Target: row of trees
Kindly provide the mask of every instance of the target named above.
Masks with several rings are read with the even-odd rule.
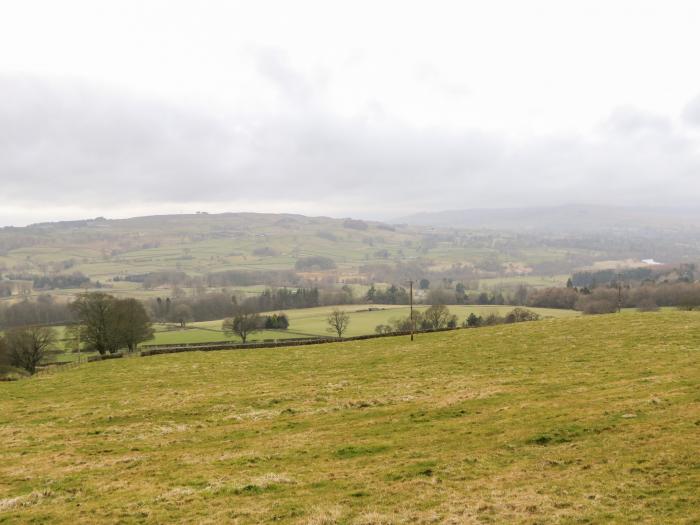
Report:
[[[40,295],[34,300],[25,299],[11,304],[4,303],[0,304],[0,327],[8,328],[20,326],[32,325],[68,323],[74,321],[74,315],[70,308],[68,303],[55,301],[50,295]]]
[[[643,310],[652,310],[664,306],[672,306],[684,309],[700,309],[700,283],[675,282],[658,284],[648,283],[633,287],[614,283],[608,286],[598,287],[593,289],[569,287],[558,287],[532,290],[528,290],[523,304],[535,307],[574,309],[590,314],[615,312],[619,307],[636,308]]]
[[[77,271],[70,274],[64,274],[64,273],[44,275],[26,274],[8,274],[6,277],[11,280],[18,280],[31,281],[34,289],[39,290],[66,289],[86,287],[87,285],[95,286],[95,283],[91,283],[89,278],[82,273]]]
[[[390,320],[388,324],[376,325],[375,332],[381,334],[409,331],[413,328],[420,330],[431,330],[451,328],[456,328],[459,323],[457,316],[451,313],[446,305],[432,305],[423,312],[414,310],[412,321],[411,316]],[[460,324],[466,328],[539,320],[540,316],[536,313],[525,308],[517,307],[504,316],[492,312],[486,316],[482,316],[472,313]]]
[[[50,351],[55,350],[58,342],[56,329],[44,324],[52,322],[40,313],[51,313],[55,307],[61,314],[53,316],[60,322],[71,322],[66,331],[66,340],[70,346],[81,347],[88,351],[95,351],[101,354],[114,353],[124,348],[133,351],[141,342],[151,339],[154,333],[151,321],[142,303],[133,298],[119,299],[107,294],[94,292],[80,295],[74,302],[67,305],[56,305],[49,297],[33,302],[25,301],[18,303],[7,309],[5,319],[17,309],[24,314],[19,317],[10,317],[9,321],[25,325],[10,327],[0,339],[0,365],[7,365],[25,370],[31,374],[35,373]]]
[[[268,288],[257,296],[241,297],[228,292],[211,293],[195,297],[163,298],[153,299],[146,304],[153,319],[160,321],[184,324],[191,321],[203,321],[214,320],[231,317],[241,309],[250,312],[260,312],[291,309],[308,308],[352,303],[354,299],[352,289],[346,285],[339,289],[327,290],[316,287],[304,288]]]

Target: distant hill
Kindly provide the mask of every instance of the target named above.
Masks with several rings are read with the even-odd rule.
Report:
[[[567,232],[652,229],[676,229],[700,226],[700,209],[652,207],[623,207],[584,205],[577,204],[564,206],[491,209],[470,209],[420,213],[398,218],[396,222],[414,225],[478,229],[550,231]]]
[[[102,218],[0,228],[0,301],[15,301],[29,293],[71,297],[89,288],[144,299],[171,295],[195,295],[231,287],[242,293],[258,294],[267,286],[317,286],[340,289],[343,285],[356,286],[356,294],[364,294],[369,284],[400,284],[424,278],[433,283],[463,283],[473,287],[502,285],[498,278],[518,278],[530,285],[565,283],[564,277],[581,268],[614,268],[650,258],[672,265],[700,261],[700,231],[697,211],[569,206],[565,207],[500,210],[468,210],[417,215],[403,219],[404,225],[345,218],[307,217],[302,215],[241,213],[148,216],[116,220]],[[35,283],[29,292],[26,283]]]

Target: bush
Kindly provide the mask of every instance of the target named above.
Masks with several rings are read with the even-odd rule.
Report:
[[[463,324],[464,327],[475,328],[481,326],[483,323],[483,317],[479,316],[472,312],[465,320]]]
[[[575,308],[581,311],[585,314],[603,314],[617,312],[618,304],[618,290],[609,288],[599,288],[594,290],[591,294],[581,296],[576,303]]]
[[[10,360],[9,353],[5,338],[0,336],[0,366],[9,366]]]
[[[448,327],[450,322],[453,322],[456,326],[456,317],[452,316],[451,315],[448,308],[442,304],[436,304],[429,307],[423,314],[422,322],[420,326],[424,329],[442,329]]]
[[[335,269],[336,265],[332,259],[324,256],[310,256],[298,259],[295,264],[295,269],[298,271],[313,271]]]
[[[535,321],[540,319],[539,314],[525,308],[515,308],[505,316],[505,323],[514,323],[531,321]]]
[[[0,381],[14,381],[23,378],[28,377],[30,374],[25,370],[7,365],[0,364]]]
[[[5,352],[9,360],[9,364],[14,367],[24,369],[30,374],[34,374],[41,363],[45,358],[48,352],[53,348],[57,341],[55,329],[49,327],[35,326],[15,328],[8,331],[4,339]]]
[[[638,311],[643,312],[647,312],[658,311],[659,309],[658,305],[651,299],[642,299],[637,305]]]
[[[491,326],[505,323],[505,318],[495,313],[491,313],[483,319],[483,326]]]
[[[375,327],[375,333],[378,334],[388,334],[393,332],[392,326],[383,324],[380,324]]]
[[[528,306],[567,309],[573,309],[579,297],[578,293],[575,289],[569,288],[557,288],[556,287],[537,290],[532,290],[529,295],[527,301]]]
[[[600,299],[587,298],[577,303],[576,308],[585,314],[592,315],[599,314],[614,313],[617,309],[617,303],[608,300]]]
[[[283,312],[278,314],[273,314],[269,316],[265,316],[264,321],[264,327],[267,329],[279,329],[286,330],[289,326],[289,321],[287,316]]]

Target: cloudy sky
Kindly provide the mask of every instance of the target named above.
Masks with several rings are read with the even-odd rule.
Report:
[[[622,0],[548,1],[278,1],[25,0],[0,2],[0,225],[97,216],[117,217],[189,211],[278,211],[387,219],[416,211],[573,203],[695,205],[700,195],[700,6],[699,2]]]

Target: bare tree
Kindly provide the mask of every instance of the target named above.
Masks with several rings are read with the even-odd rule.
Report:
[[[448,308],[442,304],[436,304],[429,307],[423,314],[424,322],[429,328],[436,329],[441,329],[447,327],[450,320],[450,313]]]
[[[246,343],[247,337],[253,333],[261,330],[263,326],[262,318],[256,313],[240,310],[232,317],[224,320],[222,327],[224,332],[229,336],[236,335],[240,337],[243,343]]]
[[[56,334],[55,329],[49,327],[35,326],[15,328],[7,332],[5,339],[11,365],[20,368],[27,370],[30,374],[34,374],[38,366],[44,359],[47,351],[56,344]]]
[[[350,316],[346,311],[335,308],[329,314],[327,318],[327,322],[329,326],[328,331],[332,333],[337,333],[338,338],[342,338],[343,333],[346,331],[350,323]]]

